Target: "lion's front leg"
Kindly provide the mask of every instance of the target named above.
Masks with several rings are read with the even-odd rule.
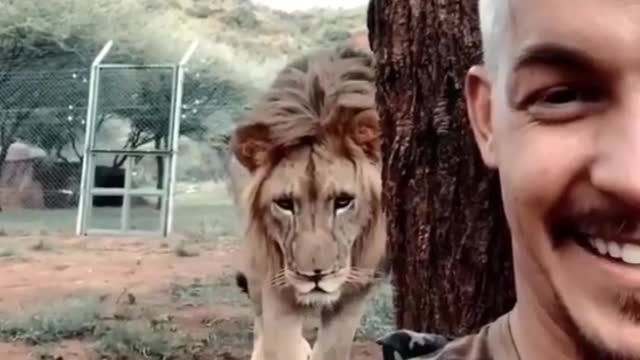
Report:
[[[262,321],[262,326],[260,340],[263,351],[264,360],[308,360],[310,355],[311,349],[307,341],[303,336],[302,331],[304,319],[304,314],[298,310],[290,303],[286,300],[282,299],[276,291],[270,291],[268,290],[263,292]]]
[[[318,333],[318,337],[312,352],[311,360],[349,360],[353,339],[358,328],[368,300],[371,295],[367,294],[347,299],[337,307],[330,310],[323,311],[321,318],[321,325]]]
[[[264,350],[262,344],[263,343],[262,338],[262,321],[261,316],[257,315],[254,319],[254,327],[253,344],[253,348],[251,358],[251,360],[264,360]]]

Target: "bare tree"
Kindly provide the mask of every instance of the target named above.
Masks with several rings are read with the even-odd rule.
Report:
[[[509,234],[503,214],[497,174],[488,171],[482,163],[467,122],[463,91],[465,73],[471,65],[481,60],[476,0],[434,0],[412,1],[372,0],[369,9],[370,42],[377,58],[378,90],[377,100],[383,126],[384,180],[384,197],[389,215],[390,248],[396,291],[397,326],[422,331],[458,335],[473,331],[507,311],[513,305],[514,295]]]

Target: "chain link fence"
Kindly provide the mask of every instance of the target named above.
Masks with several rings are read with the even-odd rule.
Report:
[[[89,88],[89,68],[47,71],[0,72],[0,234],[73,233],[77,216]],[[233,117],[247,103],[240,90],[233,83],[214,79],[202,71],[188,70],[185,77],[180,133],[180,143],[175,200],[174,222],[176,231],[202,234],[219,230],[220,225],[228,229],[233,220],[230,201],[226,191],[225,150]],[[163,149],[167,147],[172,101],[171,97],[172,71],[167,69],[105,69],[101,72],[97,109],[96,146],[105,149]],[[164,159],[152,155],[135,157],[132,181],[134,187],[159,187],[168,172]],[[127,157],[103,154],[97,159],[95,187],[122,187],[124,182],[124,163]],[[103,197],[92,199],[100,222],[118,221],[123,199]],[[159,208],[157,199],[134,198],[136,210],[141,223],[157,219]]]

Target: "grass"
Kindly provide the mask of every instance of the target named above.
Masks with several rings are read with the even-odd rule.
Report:
[[[175,282],[170,285],[170,293],[173,301],[183,306],[198,306],[212,304],[223,304],[247,307],[251,305],[246,295],[237,288],[232,274],[227,274],[220,278],[206,281],[196,278],[189,281]],[[376,291],[375,296],[371,299],[361,320],[361,324],[356,335],[357,340],[370,340],[375,339],[393,330],[395,325],[392,284],[386,280]]]
[[[195,242],[208,243],[214,243],[221,239],[229,238],[229,234],[235,232],[236,219],[232,203],[224,185],[215,183],[201,183],[201,189],[193,193],[178,194],[175,198],[174,217],[174,231],[185,235]],[[3,209],[0,219],[0,236],[42,235],[44,233],[54,234],[59,233],[73,233],[75,229],[77,213],[77,207],[68,209]],[[120,227],[121,208],[94,208],[91,227],[108,229]],[[146,230],[158,225],[160,214],[152,206],[136,208],[132,212],[132,223],[139,229]],[[176,184],[180,187],[185,184]]]
[[[233,222],[224,224],[225,219],[221,220],[217,219],[211,219],[208,221],[201,221],[193,227],[185,231],[185,235],[191,243],[202,244],[212,244],[220,246],[226,246],[231,244],[230,240],[232,231]],[[231,206],[227,211],[235,211]]]
[[[31,311],[0,316],[0,340],[10,342],[23,342],[29,345],[54,349],[57,342],[70,339],[86,340],[103,359],[114,359],[145,358],[158,360],[207,358],[216,359],[224,358],[235,359],[251,350],[253,320],[249,315],[213,320],[194,333],[180,327],[170,313],[148,316],[142,307],[139,316],[124,318],[105,316],[107,307],[103,297],[78,295],[50,304],[40,306]],[[171,284],[168,294],[178,309],[183,306],[205,306],[213,304],[225,304],[242,307],[250,305],[247,297],[236,287],[232,274],[226,274],[220,278],[204,280],[197,278]],[[383,284],[369,304],[356,337],[357,340],[372,340],[391,330],[393,326],[392,287],[388,282]],[[140,306],[130,304],[132,310]]]
[[[251,349],[253,341],[253,320],[248,317],[238,317],[232,319],[219,322],[212,325],[212,330],[207,337],[206,342],[208,346],[221,352],[224,351],[232,351],[240,349]]]
[[[53,249],[53,245],[48,241],[44,239],[40,239],[39,241],[34,244],[30,246],[30,249],[34,251],[52,251]]]
[[[32,346],[38,346],[42,349],[51,349],[61,340],[78,339],[93,343],[95,351],[106,359],[112,356],[124,359],[128,356],[140,356],[156,360],[190,358],[196,354],[249,349],[252,340],[251,319],[242,317],[213,322],[207,326],[211,329],[199,337],[193,337],[179,329],[174,323],[172,315],[165,315],[152,318],[138,317],[129,321],[113,320],[104,316],[106,307],[100,297],[87,295],[72,297],[50,304],[40,306],[30,311],[14,314],[5,314],[0,317],[0,340],[7,342],[22,342]]]
[[[99,297],[95,296],[78,296],[65,299],[61,301],[44,305],[33,311],[10,315],[6,314],[0,317],[0,338],[11,342],[18,341],[33,345],[37,345],[55,342],[66,339],[83,337],[93,335],[96,329],[103,305]]]
[[[212,354],[243,352],[251,348],[252,340],[252,320],[245,317],[240,317],[218,322],[212,325],[211,330],[207,334],[200,337],[192,337],[181,332],[173,326],[168,326],[160,328],[144,325],[131,323],[125,324],[117,324],[101,335],[96,345],[96,351],[103,356],[123,356],[140,355],[145,358],[158,359],[197,359],[204,358],[219,359]],[[207,356],[199,357],[203,354]]]
[[[357,339],[370,340],[375,339],[395,329],[395,313],[393,301],[393,290],[390,281],[386,280],[376,291],[375,296],[370,300],[364,315],[361,320],[361,325],[356,335]]]
[[[190,246],[184,241],[180,241],[178,245],[174,248],[174,252],[176,256],[181,257],[192,257],[199,256],[200,252],[196,249]]]
[[[0,249],[0,258],[13,258],[17,256],[19,252],[18,251],[16,248],[12,247],[4,247]]]
[[[0,260],[17,261],[26,261],[28,257],[26,257],[21,249],[18,248],[12,245],[6,245],[0,248]]]
[[[96,345],[96,351],[102,355],[141,355],[146,358],[169,359],[179,350],[185,347],[187,339],[166,329],[154,329],[147,325],[143,325],[132,323],[120,323],[111,327],[101,335]]]
[[[250,304],[247,296],[236,286],[234,278],[232,274],[226,274],[219,278],[204,280],[197,278],[186,281],[176,282],[171,283],[169,291],[172,301],[183,306],[196,306],[212,304],[217,304],[234,305],[244,307]]]

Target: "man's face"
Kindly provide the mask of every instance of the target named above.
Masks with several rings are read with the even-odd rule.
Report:
[[[473,68],[467,80],[467,99],[472,126],[485,163],[499,170],[505,211],[513,234],[515,267],[519,300],[530,304],[536,302],[569,332],[578,346],[599,352],[598,360],[614,355],[640,356],[640,0],[511,0],[511,26],[505,38],[507,45],[498,75],[490,80],[482,68]]]

